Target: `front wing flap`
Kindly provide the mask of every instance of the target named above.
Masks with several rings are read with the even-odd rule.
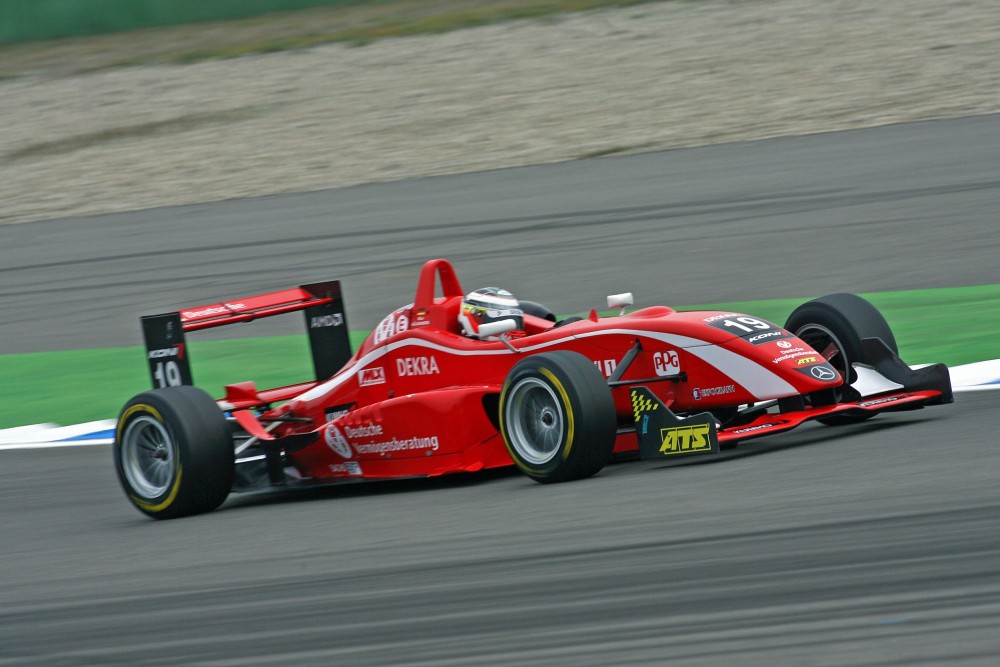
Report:
[[[683,418],[679,417],[672,412],[646,386],[637,386],[632,388],[630,393],[639,444],[640,458],[645,459],[671,459],[693,455],[712,454],[719,452],[719,441],[715,419],[710,413],[702,413]]]

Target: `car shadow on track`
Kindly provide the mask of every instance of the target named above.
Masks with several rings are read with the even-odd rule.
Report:
[[[653,462],[648,469],[655,470],[696,465],[717,464],[742,458],[759,456],[804,447],[827,444],[840,440],[868,434],[892,431],[902,428],[917,426],[938,419],[932,415],[916,418],[910,415],[896,419],[890,418],[877,421],[867,421],[859,424],[840,426],[826,426],[819,424],[808,424],[793,431],[757,439],[741,441],[731,448],[720,451],[716,456],[694,457],[674,462],[659,463]]]
[[[518,472],[512,467],[470,473],[460,473],[431,477],[379,480],[348,480],[312,485],[273,487],[256,491],[232,494],[223,506],[221,510],[233,510],[247,507],[330,500],[338,498],[359,498],[408,493],[416,493],[486,484],[492,481],[518,476]]]
[[[359,498],[428,492],[482,485],[518,477],[520,473],[512,467],[469,473],[459,473],[430,478],[417,478],[382,480],[346,480],[324,484],[265,488],[263,490],[232,494],[221,509],[227,511],[263,506],[331,500],[341,498]],[[808,424],[792,432],[740,442],[736,447],[719,452],[716,456],[697,457],[661,463],[649,460],[643,471],[656,471],[666,468],[677,468],[695,465],[717,464],[742,458],[760,456],[808,446],[829,444],[845,438],[917,426],[936,418],[931,416],[917,418],[907,416],[900,418],[865,422],[857,425],[831,427],[814,424]],[[609,465],[613,467],[630,465],[639,461],[636,453],[617,456]],[[533,486],[533,482],[524,477],[524,483]],[[517,485],[518,492],[523,491],[523,486]]]

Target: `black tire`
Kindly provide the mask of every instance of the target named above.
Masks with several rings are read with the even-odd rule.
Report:
[[[508,452],[519,469],[534,480],[543,483],[563,482],[588,477],[597,473],[610,459],[616,436],[617,421],[613,399],[606,380],[590,360],[576,352],[556,351],[530,356],[517,363],[507,376],[501,393],[499,406],[501,430]]]
[[[169,519],[211,511],[220,506],[232,489],[235,473],[235,463],[231,429],[214,400],[203,390],[188,385],[153,390],[139,394],[126,403],[118,419],[113,450],[117,478],[130,501],[139,511],[153,518]]]
[[[893,352],[898,354],[898,346],[890,327],[882,315],[871,303],[856,295],[847,293],[839,293],[822,297],[804,304],[793,310],[784,327],[823,355],[845,378],[844,392],[850,391],[849,385],[857,380],[857,374],[853,367],[853,363],[869,364],[860,342],[865,338],[881,338]],[[870,414],[858,415],[836,415],[817,420],[828,425],[841,425],[859,422],[869,418]]]

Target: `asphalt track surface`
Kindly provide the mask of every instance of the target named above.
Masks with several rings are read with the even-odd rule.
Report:
[[[495,665],[870,665],[995,665],[1000,657],[1000,449],[996,445],[997,392],[958,394],[955,405],[880,417],[861,425],[833,429],[814,424],[689,464],[620,463],[585,481],[546,487],[509,472],[232,497],[215,513],[171,522],[151,522],[128,506],[114,479],[108,446],[0,452],[0,665]],[[250,252],[265,257],[254,236],[347,217],[368,230],[344,258],[309,266],[308,278],[351,277],[348,308],[355,290],[385,291],[382,278],[410,284],[420,255],[456,258],[461,277],[509,276],[541,300],[569,292],[569,300],[630,288],[649,283],[683,301],[995,282],[999,118],[989,117],[442,178],[324,193],[5,228],[3,249],[13,235],[47,252],[16,254],[36,278],[53,272],[37,299],[57,298],[79,322],[103,328],[134,306],[171,299],[161,271],[198,298],[233,280],[252,289],[295,284],[304,251],[313,261],[340,251],[302,240],[250,265],[236,260]],[[74,342],[62,332],[22,305],[47,347]],[[89,249],[107,259],[89,264],[80,226],[119,231]],[[164,258],[140,252],[140,237],[155,233]],[[5,324],[2,341],[22,340],[15,322]],[[213,250],[193,255],[176,251],[200,244]],[[355,321],[363,325],[370,302],[357,306]],[[226,238],[242,239],[240,247],[225,250]]]
[[[343,279],[349,324],[358,329],[372,328],[390,310],[411,301],[420,264],[432,257],[451,258],[466,289],[498,284],[564,314],[603,306],[606,294],[633,291],[639,303],[675,305],[767,298],[994,283],[1000,281],[996,259],[1000,252],[1000,115],[844,132],[372,185],[299,195],[279,196],[0,227],[0,350],[4,353],[138,344],[138,316],[232,299],[319,280]],[[278,318],[228,330],[224,335],[302,332],[301,321]]]

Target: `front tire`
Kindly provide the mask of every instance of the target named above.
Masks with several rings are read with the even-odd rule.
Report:
[[[221,505],[233,486],[235,467],[231,430],[215,401],[203,390],[188,385],[154,390],[137,395],[126,404],[119,416],[113,450],[117,477],[130,502],[140,511],[153,518],[168,519],[211,511]]]
[[[854,363],[870,364],[861,344],[863,338],[880,338],[894,353],[898,354],[898,347],[890,327],[879,311],[868,301],[854,294],[840,293],[822,297],[804,304],[793,310],[784,327],[821,354],[844,378],[843,394],[853,392],[849,385],[857,381],[857,374],[853,367]],[[817,420],[828,425],[843,425],[859,422],[871,417],[871,414],[855,415],[833,415]]]
[[[614,404],[606,379],[589,359],[575,352],[557,351],[530,356],[517,363],[507,376],[501,393],[499,406],[501,430],[508,452],[516,465],[524,474],[541,483],[552,483],[579,479],[596,474],[609,461],[616,437],[617,421]]]

